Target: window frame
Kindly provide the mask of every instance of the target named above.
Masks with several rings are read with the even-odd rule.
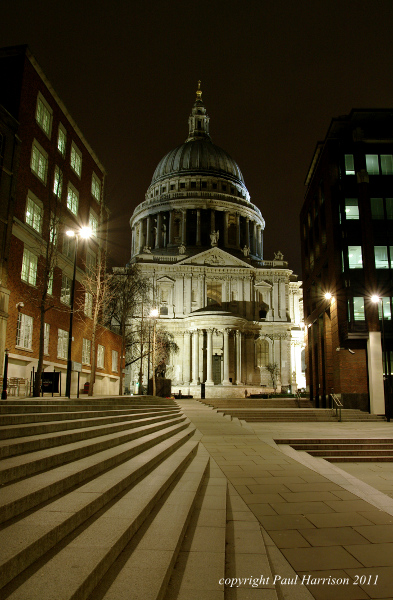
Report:
[[[83,337],[82,348],[82,364],[89,365],[91,365],[91,340],[84,338]],[[88,354],[88,360],[86,360],[87,356],[87,352]]]
[[[37,97],[35,117],[36,122],[40,128],[46,135],[51,140],[52,127],[53,117],[53,109],[40,91],[39,90]],[[47,127],[44,125],[45,117],[47,117],[48,123]],[[41,115],[39,115],[39,109],[42,105]]]
[[[25,247],[24,248],[22,260],[21,279],[23,282],[33,286],[36,286],[37,275],[38,259],[37,255],[36,255]]]
[[[69,332],[60,328],[58,328],[58,333],[57,354],[57,358],[65,360],[67,360],[68,356],[68,354]]]
[[[66,152],[67,140],[67,131],[65,127],[62,123],[59,123],[58,129],[57,142],[57,149],[61,156],[65,157]],[[64,136],[61,140],[61,138],[60,131],[63,137]]]
[[[94,210],[90,209],[89,214],[89,226],[91,230],[93,236],[97,238],[98,232],[98,226],[99,220],[97,215]]]
[[[79,215],[78,214],[79,206],[79,192],[71,182],[68,182],[67,189],[67,209],[75,216]],[[74,210],[75,199],[76,197],[76,208],[74,212]],[[70,199],[71,196],[71,201]]]
[[[84,311],[84,315],[90,318],[92,318],[93,308],[93,296],[90,292],[86,291],[85,292]]]
[[[105,369],[105,346],[98,344],[97,347],[97,368]]]
[[[72,281],[63,271],[62,274],[61,288],[60,297],[60,302],[68,306],[72,305],[71,304],[71,295]]]
[[[46,186],[47,181],[48,161],[48,154],[35,138],[34,139],[32,145],[31,158],[30,163],[30,167],[33,174]],[[44,169],[42,170],[42,165],[44,165]],[[34,154],[37,153],[37,156]]]
[[[29,189],[27,196],[26,203],[25,216],[25,220],[26,224],[37,232],[37,233],[41,234],[42,230],[43,216],[43,204]],[[31,204],[30,208],[31,212],[31,218],[28,217],[29,202]],[[36,219],[38,216],[38,223],[36,223]]]
[[[101,181],[97,175],[93,171],[92,175],[91,192],[92,196],[96,201],[96,202],[100,204],[101,202]],[[97,195],[96,196],[97,189],[98,191]]]
[[[50,328],[50,324],[46,322],[44,324],[44,354],[47,355],[49,354],[49,344]]]
[[[82,168],[82,153],[74,141],[71,142],[70,160],[70,164],[71,168],[76,175],[80,178],[81,178]],[[77,156],[79,159],[78,161],[76,158]]]
[[[118,372],[119,370],[119,352],[116,350],[112,350],[112,372]]]
[[[33,328],[33,317],[20,312],[18,314],[17,327],[16,338],[16,342],[15,346],[18,348],[31,351],[32,350]],[[27,345],[25,343],[27,339]]]
[[[58,165],[55,165],[53,177],[53,186],[52,190],[55,197],[59,199],[61,198],[63,189],[63,180],[64,180],[62,171]]]

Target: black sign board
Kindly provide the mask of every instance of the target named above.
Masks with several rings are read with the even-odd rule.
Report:
[[[41,374],[41,378],[42,392],[45,393],[59,393],[59,384],[60,372],[44,372]]]

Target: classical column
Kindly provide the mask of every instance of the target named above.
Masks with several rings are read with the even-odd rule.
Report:
[[[241,238],[240,218],[240,216],[238,213],[236,216],[236,225],[237,227],[236,231],[237,235],[236,242],[237,247],[240,248]]]
[[[152,244],[151,243],[151,218],[149,214],[146,218],[146,246],[150,248]]]
[[[168,243],[170,246],[173,245],[173,216],[174,212],[175,211],[171,210],[169,212],[169,239]]]
[[[185,247],[187,242],[186,235],[186,230],[187,216],[187,212],[185,208],[183,211],[182,209],[182,243]]]
[[[224,211],[224,247],[227,248],[228,246],[228,217],[229,219],[228,211]]]
[[[197,213],[196,232],[196,245],[199,246],[201,245],[201,218],[200,209],[197,209]]]
[[[239,385],[242,383],[241,378],[241,332],[238,330],[236,330],[236,384]]]
[[[249,217],[246,217],[246,245],[249,249],[250,247],[250,221]]]
[[[231,385],[231,381],[230,383],[229,379],[229,329],[225,328],[223,331],[223,378],[222,385]]]
[[[162,227],[162,213],[159,212],[157,215],[157,228],[156,233],[155,248],[157,249],[161,247]]]
[[[192,340],[193,344],[192,353],[192,384],[197,385],[199,381],[199,331],[195,329],[192,333]]]
[[[143,246],[143,222],[142,218],[139,222],[139,253],[142,252]]]
[[[215,210],[213,209],[211,209],[211,228],[210,226],[211,232],[215,231]]]
[[[189,385],[190,381],[190,343],[191,331],[184,331],[183,354],[183,385]]]
[[[207,357],[206,355],[207,361],[207,378],[205,383],[208,385],[214,385],[213,376],[213,329],[207,329]]]
[[[256,223],[257,222],[253,221],[253,248],[252,252],[255,256],[257,253],[257,228]]]

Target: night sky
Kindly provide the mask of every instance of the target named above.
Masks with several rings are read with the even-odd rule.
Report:
[[[266,222],[264,259],[272,259],[274,251],[282,250],[292,269],[300,275],[299,215],[305,191],[304,182],[317,141],[324,137],[331,118],[348,113],[353,108],[392,108],[393,102],[393,0],[256,1],[250,0],[99,1],[15,0],[1,3],[0,46],[27,44],[107,170],[106,197],[112,212],[110,227],[112,256],[116,264],[124,264],[131,257],[129,219],[136,205],[142,202],[157,163],[167,152],[185,141],[188,133],[188,117],[194,101],[198,78],[202,81],[203,99],[210,118],[210,131],[213,142],[227,151],[239,164],[252,200],[261,210]]]

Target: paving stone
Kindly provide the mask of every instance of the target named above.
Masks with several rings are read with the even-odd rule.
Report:
[[[364,500],[358,499],[354,500],[328,501],[325,503],[337,512],[349,512],[370,511],[374,507]]]
[[[393,542],[393,525],[386,524],[384,525],[377,525],[358,527],[353,528],[364,537],[372,543]]]
[[[259,520],[264,528],[268,531],[287,529],[297,529],[314,528],[314,524],[308,519],[301,515],[278,515],[276,516],[261,516]]]
[[[340,527],[335,528],[325,528],[300,530],[299,533],[313,546],[333,546],[351,544],[367,544],[368,540],[357,531],[362,528]]]
[[[282,503],[271,503],[270,506],[279,514],[301,514],[305,515],[309,514],[326,513],[331,513],[335,511],[323,502],[316,501],[314,502],[304,502]]]
[[[371,525],[373,524],[362,516],[356,513],[330,513],[326,515],[324,514],[313,514],[315,515],[308,514],[307,517],[311,523],[313,523],[317,528],[332,527],[354,526],[367,525]]]
[[[331,546],[327,547],[293,548],[281,549],[284,555],[296,571],[333,569],[360,567],[364,565],[355,558],[352,552],[346,550],[340,546]]]
[[[317,501],[324,502],[333,501],[337,499],[331,492],[327,491],[311,492],[313,491],[306,491],[290,492],[286,491],[284,492],[280,492],[280,496],[287,502],[312,502]]]
[[[311,545],[307,540],[303,534],[303,530],[300,533],[296,530],[285,530],[281,531],[270,531],[270,536],[278,548],[295,548],[308,547]],[[304,530],[305,531],[315,531],[313,530]]]
[[[361,576],[365,576],[367,584],[359,584],[358,587],[362,589],[370,598],[377,599],[381,598],[391,600],[392,598],[392,566],[384,567],[378,566],[380,567],[370,568],[345,569],[346,573],[355,580],[359,581]],[[368,582],[371,575],[371,584],[368,584]]]
[[[389,514],[382,510],[375,510],[371,511],[359,511],[359,514],[364,517],[368,520],[375,524],[393,524],[393,516]]]
[[[345,547],[364,567],[390,566],[393,573],[393,544],[387,543],[372,543],[374,544],[362,545],[346,545]]]

